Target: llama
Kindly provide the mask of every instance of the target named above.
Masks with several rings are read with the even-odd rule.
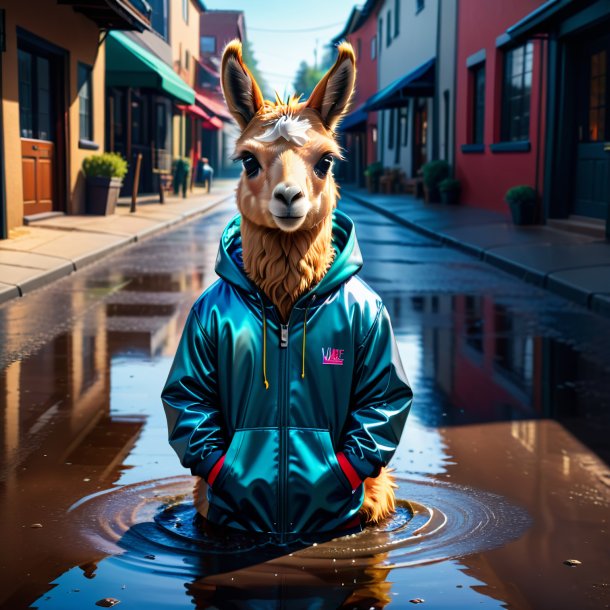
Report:
[[[223,91],[229,109],[242,131],[236,143],[234,158],[242,161],[244,168],[236,190],[237,205],[242,217],[241,227],[244,269],[247,275],[272,301],[285,323],[297,299],[324,277],[334,260],[334,250],[331,245],[332,213],[337,204],[338,192],[332,173],[333,158],[342,159],[334,130],[347,109],[353,92],[356,73],[354,51],[349,43],[340,43],[335,64],[316,86],[308,100],[302,102],[294,95],[284,102],[277,95],[275,103],[265,100],[254,78],[243,61],[241,43],[233,40],[224,50],[221,72]],[[378,477],[364,479],[365,497],[360,512],[368,523],[377,523],[394,512],[396,483],[387,468],[382,468]],[[202,495],[197,486],[196,503]]]

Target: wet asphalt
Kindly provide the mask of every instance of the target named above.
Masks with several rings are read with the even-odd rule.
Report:
[[[414,389],[414,407],[392,466],[401,480],[436,484],[468,494],[492,494],[521,508],[531,519],[525,532],[509,543],[498,518],[496,548],[479,551],[464,546],[459,553],[388,570],[381,556],[373,566],[384,573],[365,593],[353,591],[333,607],[411,607],[410,599],[425,598],[425,608],[602,608],[610,605],[609,515],[610,483],[610,321],[568,301],[519,280],[475,258],[409,230],[345,198],[338,206],[354,220],[364,263],[361,276],[380,294],[390,314],[405,369]],[[4,541],[0,555],[1,607],[85,608],[110,595],[102,556],[76,539],[67,509],[82,498],[105,490],[184,473],[168,444],[160,395],[190,305],[216,278],[214,267],[221,231],[237,209],[230,201],[205,216],[154,236],[53,284],[0,307],[0,532]],[[154,566],[123,573],[112,596],[122,600],[122,607],[240,607],[228,592],[207,605],[178,577],[166,595],[149,599],[141,587],[154,572]],[[563,563],[571,558],[582,562],[574,567]],[[475,535],[474,530],[463,532],[463,541]],[[494,538],[493,526],[484,535]]]

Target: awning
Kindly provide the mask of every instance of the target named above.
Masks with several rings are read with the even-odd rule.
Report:
[[[223,128],[223,122],[217,117],[210,117],[210,119],[203,122],[202,127],[208,130],[219,130]]]
[[[364,104],[362,104],[357,108],[351,112],[344,118],[342,120],[339,126],[340,131],[348,131],[357,127],[361,126],[361,124],[366,122],[368,117],[368,113],[363,109]]]
[[[399,79],[397,79],[367,100],[362,109],[368,112],[405,106],[407,98],[416,97],[430,97],[434,94],[435,82],[435,68],[436,58],[432,58]]]
[[[177,105],[178,110],[182,111],[186,111],[187,113],[192,115],[197,118],[200,118],[204,120],[210,120],[210,115],[205,112],[202,108],[195,104],[190,105]]]
[[[228,110],[225,103],[212,97],[209,93],[202,91],[196,93],[197,98],[197,102],[201,105],[208,111],[224,120],[229,121],[234,120]]]
[[[106,40],[106,86],[147,87],[161,90],[177,100],[190,105],[195,102],[195,92],[175,73],[171,67],[119,31],[110,31]]]
[[[562,10],[571,4],[577,4],[570,0],[548,0],[506,30],[506,34],[512,39],[519,38],[533,34],[542,29]]]
[[[109,29],[122,29],[142,31],[150,28],[150,20],[152,9],[149,3],[145,0],[110,0],[57,0],[58,4],[71,5],[75,11],[83,14],[97,24],[100,28]]]

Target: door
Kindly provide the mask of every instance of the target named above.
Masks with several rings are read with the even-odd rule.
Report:
[[[52,211],[55,206],[57,189],[56,180],[56,92],[52,89],[57,81],[54,59],[43,52],[27,48],[18,48],[19,103],[23,185],[24,215]]]
[[[428,128],[427,111],[427,103],[426,99],[415,99],[414,125],[413,136],[413,176],[417,176],[421,166],[427,162],[427,132]]]
[[[576,178],[572,208],[573,214],[603,219],[607,219],[610,196],[610,77],[609,71],[610,59],[610,34],[597,38],[583,47],[583,63],[575,69],[582,69],[582,85],[579,89],[578,110]]]

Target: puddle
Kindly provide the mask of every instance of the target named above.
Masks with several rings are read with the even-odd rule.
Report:
[[[92,495],[76,503],[69,511],[69,517],[75,531],[85,538],[88,545],[103,553],[113,554],[130,551],[122,557],[131,561],[155,555],[155,571],[171,571],[185,563],[184,556],[190,556],[205,562],[209,555],[225,556],[231,565],[263,562],[274,559],[274,565],[293,564],[303,558],[347,562],[384,556],[377,564],[387,568],[406,567],[450,559],[500,546],[521,536],[531,522],[526,511],[512,504],[500,496],[479,490],[443,483],[398,479],[397,497],[410,499],[399,499],[396,513],[382,524],[366,528],[361,532],[333,537],[324,541],[318,537],[299,536],[284,544],[279,544],[277,538],[260,534],[250,535],[236,531],[217,533],[213,527],[198,516],[192,505],[191,496],[194,480],[190,477],[174,477],[132,485]]]

